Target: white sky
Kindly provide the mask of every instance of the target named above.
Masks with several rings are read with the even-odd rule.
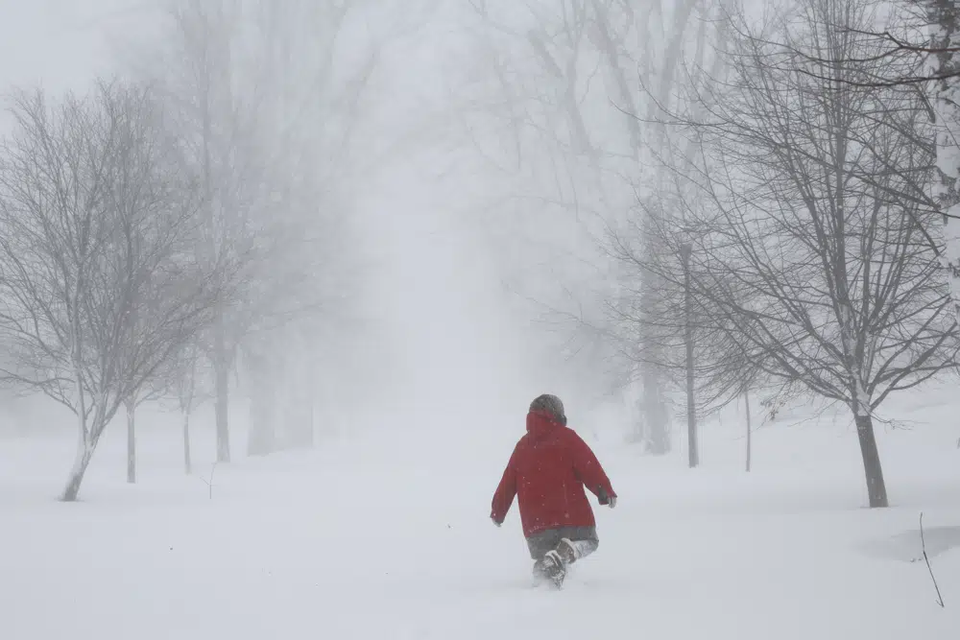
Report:
[[[553,371],[543,371],[533,355],[526,323],[503,309],[495,256],[478,239],[451,219],[450,205],[464,206],[449,185],[440,185],[436,175],[445,166],[442,158],[406,153],[385,172],[384,180],[357,202],[366,227],[365,241],[380,265],[371,288],[377,315],[388,319],[388,342],[402,363],[403,375],[387,377],[403,381],[397,390],[410,405],[440,405],[444,397],[479,396],[523,411],[527,399],[548,390],[569,397]],[[54,94],[67,90],[84,91],[95,76],[130,69],[129,49],[122,42],[138,42],[151,35],[151,14],[159,9],[163,0],[0,0],[0,100],[12,89],[42,86]],[[391,107],[380,127],[393,127],[392,118],[410,118],[422,99],[428,105],[442,96],[437,60],[444,57],[428,44],[426,34],[417,34],[388,52],[385,68],[390,81],[373,100]],[[0,132],[8,126],[5,105],[0,101]]]
[[[133,6],[133,0],[36,0],[32,2],[20,0],[0,0],[0,87],[42,85],[51,89],[80,88],[99,70],[111,67],[108,42],[101,21],[121,16],[124,6]]]

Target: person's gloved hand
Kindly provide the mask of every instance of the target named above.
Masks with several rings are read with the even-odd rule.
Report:
[[[611,509],[615,507],[617,499],[617,497],[609,495],[603,488],[600,488],[597,493],[598,493],[599,504],[610,507]]]

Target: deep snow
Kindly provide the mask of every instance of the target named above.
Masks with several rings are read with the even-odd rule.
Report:
[[[753,473],[742,472],[742,435],[733,411],[703,427],[701,470],[684,470],[683,442],[668,459],[652,459],[627,446],[611,426],[581,430],[601,458],[622,498],[614,511],[596,506],[601,542],[598,552],[576,567],[562,592],[533,589],[515,505],[501,530],[488,521],[490,499],[523,417],[412,414],[381,429],[346,423],[337,433],[326,432],[317,451],[239,460],[215,471],[213,499],[199,477],[211,472],[212,434],[195,433],[196,477],[182,477],[175,417],[164,432],[157,423],[143,429],[140,484],[125,486],[122,429],[114,429],[95,459],[78,505],[53,501],[71,457],[72,436],[0,440],[0,638],[11,640],[97,639],[102,640],[305,638],[432,638],[445,639],[670,638],[935,640],[960,637],[960,457],[954,416],[959,405],[949,385],[904,398],[895,417],[917,420],[912,430],[878,429],[893,508],[866,510],[855,434],[842,415],[795,424],[805,406],[756,431]],[[921,554],[917,521],[924,510],[929,552],[947,607],[941,610]]]

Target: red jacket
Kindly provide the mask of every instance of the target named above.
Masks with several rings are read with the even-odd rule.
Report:
[[[609,497],[617,497],[610,482],[594,453],[575,431],[559,424],[549,413],[532,412],[527,415],[527,432],[518,442],[512,454],[493,498],[491,517],[498,523],[503,521],[512,504],[514,497],[518,497],[522,528],[526,538],[545,530],[563,527],[580,527],[595,526],[594,514],[584,491],[584,485],[599,498],[601,504],[606,504]]]

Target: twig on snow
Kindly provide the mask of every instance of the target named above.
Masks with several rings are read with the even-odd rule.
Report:
[[[923,514],[921,511],[920,516],[920,530],[922,549],[922,554],[936,590],[938,599],[938,603],[941,608],[945,608],[944,601],[932,569],[926,549],[923,525]]]
[[[217,462],[215,462],[212,467],[209,479],[205,478],[201,476],[197,476],[207,485],[209,490],[209,498],[212,499],[213,495],[213,477],[217,466]]]

